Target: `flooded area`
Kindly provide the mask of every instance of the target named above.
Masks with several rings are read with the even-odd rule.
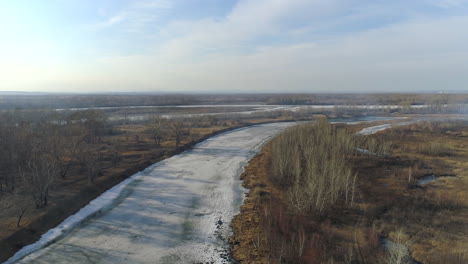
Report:
[[[418,185],[426,185],[435,181],[439,179],[441,177],[434,175],[427,175],[429,176],[425,176],[421,178],[416,181]]]

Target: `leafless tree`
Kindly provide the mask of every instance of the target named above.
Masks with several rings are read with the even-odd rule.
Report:
[[[152,137],[158,147],[161,145],[161,141],[164,137],[166,133],[167,120],[159,116],[152,116],[149,120],[147,124],[148,130]]]
[[[26,168],[20,168],[19,171],[22,178],[24,182],[27,186],[36,204],[36,208],[42,208],[48,205],[49,191],[51,185],[57,177],[58,173],[58,167],[56,163],[53,158],[49,155],[39,152],[35,152],[34,154],[28,162]]]
[[[171,121],[169,126],[171,130],[175,140],[175,144],[177,148],[179,146],[184,135],[187,134],[187,129],[183,120],[173,120],[175,121]]]
[[[6,191],[14,191],[17,183],[25,193],[31,194],[37,208],[47,207],[49,200],[49,190],[58,177],[65,178],[71,167],[75,164],[82,163],[90,182],[93,182],[99,171],[98,161],[99,153],[95,145],[106,132],[106,116],[97,111],[79,111],[68,114],[53,112],[36,111],[32,112],[14,112],[0,113],[0,194]],[[25,209],[18,208],[18,225],[20,225]]]
[[[321,211],[341,200],[350,205],[354,198],[354,186],[356,182],[356,175],[352,172],[351,167],[348,163],[349,158],[353,153],[356,144],[352,136],[330,124],[325,119],[313,124],[301,125],[288,129],[273,140],[272,150],[273,180],[283,186],[287,188],[288,198],[291,209],[299,213],[311,210]]]
[[[107,126],[107,116],[103,112],[99,111],[91,110],[81,111],[71,114],[67,120],[68,123],[75,124],[81,124],[85,130],[86,134],[85,135],[85,140],[89,143],[93,144],[101,141],[102,136],[105,134]]]
[[[100,155],[99,151],[93,150],[87,147],[88,151],[86,151],[82,161],[83,162],[83,166],[87,175],[88,179],[89,184],[94,184],[95,180],[98,175],[100,171],[99,163]]]
[[[79,149],[79,145],[85,143],[83,142],[84,136],[83,129],[75,124],[68,124],[54,127],[49,130],[49,141],[50,152],[56,163],[58,164],[59,174],[61,178],[65,179],[72,164],[76,162],[77,156],[77,152]]]
[[[23,217],[27,210],[27,207],[23,206],[17,209],[17,219],[16,226],[18,229],[21,225],[21,221]]]

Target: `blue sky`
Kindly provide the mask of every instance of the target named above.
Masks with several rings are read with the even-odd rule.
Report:
[[[0,91],[101,92],[147,91],[162,92],[330,92],[460,90],[468,90],[468,1],[463,0],[197,0],[5,0],[0,0]]]

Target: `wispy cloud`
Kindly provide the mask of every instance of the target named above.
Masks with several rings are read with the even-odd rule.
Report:
[[[135,33],[146,33],[149,26],[154,25],[158,20],[161,14],[174,6],[171,0],[136,0],[130,2],[123,7],[116,13],[104,19],[103,21],[95,23],[89,26],[92,30],[104,30],[113,27],[118,27],[123,31]]]
[[[217,53],[237,51],[244,51],[253,47],[259,42],[266,38],[275,38],[286,37],[287,33],[301,26],[307,26],[311,22],[338,12],[344,5],[338,5],[336,0],[259,0],[255,1],[245,0],[239,0],[231,12],[221,19],[206,18],[195,21],[191,20],[183,21],[175,21],[171,23],[163,30],[166,34],[167,41],[155,48],[167,57],[175,58],[192,56],[205,55],[212,52]]]
[[[124,13],[120,13],[113,16],[102,22],[97,23],[92,25],[92,29],[93,28],[97,30],[104,29],[110,27],[111,27],[125,20],[126,18],[126,14]]]

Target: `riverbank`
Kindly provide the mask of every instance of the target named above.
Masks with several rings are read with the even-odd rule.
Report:
[[[229,241],[232,246],[231,253],[234,259],[242,263],[269,263],[268,253],[261,250],[256,244],[260,240],[261,230],[260,224],[261,218],[261,213],[257,205],[257,200],[267,196],[271,196],[273,192],[276,197],[280,196],[280,192],[272,183],[269,179],[267,169],[269,165],[271,146],[271,142],[263,147],[262,151],[250,160],[249,164],[244,170],[240,177],[243,187],[249,190],[243,204],[240,209],[240,214],[236,215],[231,222],[231,226],[233,230],[233,234]]]

